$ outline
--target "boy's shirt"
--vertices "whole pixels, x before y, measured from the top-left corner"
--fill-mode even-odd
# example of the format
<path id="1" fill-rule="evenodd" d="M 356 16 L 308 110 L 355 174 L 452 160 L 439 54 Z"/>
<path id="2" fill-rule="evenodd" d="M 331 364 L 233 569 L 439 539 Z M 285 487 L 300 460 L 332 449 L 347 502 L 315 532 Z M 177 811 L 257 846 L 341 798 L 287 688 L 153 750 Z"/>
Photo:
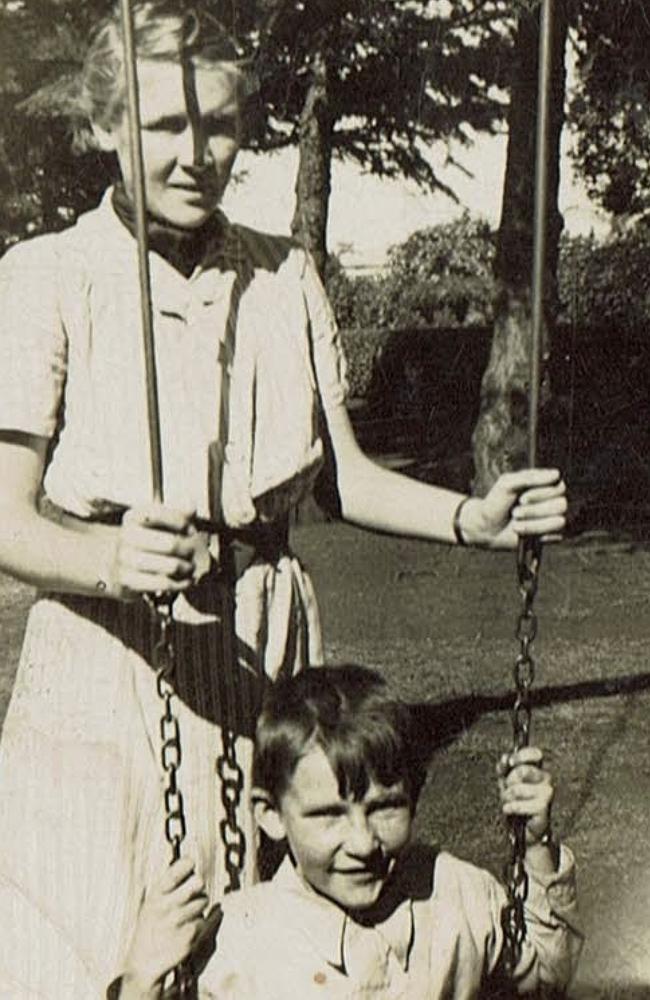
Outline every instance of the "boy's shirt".
<path id="1" fill-rule="evenodd" d="M 371 996 L 380 1000 L 463 1000 L 478 996 L 486 978 L 498 967 L 503 945 L 501 915 L 506 899 L 503 887 L 487 872 L 446 854 L 415 845 L 401 858 L 386 897 L 385 911 L 373 926 L 363 926 L 303 881 L 287 858 L 272 880 L 227 897 L 216 950 L 200 979 L 201 1000 L 359 1000 Z M 539 983 L 566 984 L 574 971 L 583 938 L 578 928 L 573 857 L 563 846 L 559 871 L 551 876 L 539 876 L 530 871 L 526 909 L 527 935 L 515 977 L 520 992 L 532 991 Z"/>

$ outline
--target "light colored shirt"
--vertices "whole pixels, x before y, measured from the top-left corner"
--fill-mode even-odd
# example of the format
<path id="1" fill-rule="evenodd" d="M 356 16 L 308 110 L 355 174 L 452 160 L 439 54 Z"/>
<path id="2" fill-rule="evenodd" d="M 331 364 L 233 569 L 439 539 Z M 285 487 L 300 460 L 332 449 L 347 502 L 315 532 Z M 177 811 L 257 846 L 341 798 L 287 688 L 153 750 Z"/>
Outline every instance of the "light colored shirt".
<path id="1" fill-rule="evenodd" d="M 491 874 L 445 853 L 437 854 L 431 849 L 415 845 L 402 860 L 391 884 L 384 918 L 371 926 L 362 926 L 327 898 L 320 896 L 298 876 L 287 858 L 273 880 L 226 898 L 216 950 L 199 981 L 202 1000 L 304 1000 L 358 1000 L 371 996 L 378 1000 L 464 1000 L 478 996 L 486 978 L 498 969 L 503 950 L 501 918 L 506 899 L 504 889 Z M 525 993 L 542 983 L 566 985 L 575 967 L 582 940 L 578 927 L 573 859 L 569 849 L 562 847 L 559 872 L 546 877 L 529 870 L 529 889 L 526 907 L 526 938 L 514 977 L 519 991 Z"/>
<path id="2" fill-rule="evenodd" d="M 224 237 L 188 279 L 156 252 L 149 253 L 166 503 L 236 527 L 279 518 L 307 493 L 321 463 L 323 451 L 318 411 L 342 403 L 346 394 L 345 367 L 336 323 L 310 257 L 289 240 L 231 224 L 223 217 Z M 114 212 L 109 189 L 98 208 L 81 216 L 70 229 L 25 241 L 10 249 L 0 263 L 0 428 L 56 438 L 45 475 L 45 490 L 55 504 L 82 517 L 101 516 L 114 508 L 149 502 L 151 486 L 136 242 Z"/>

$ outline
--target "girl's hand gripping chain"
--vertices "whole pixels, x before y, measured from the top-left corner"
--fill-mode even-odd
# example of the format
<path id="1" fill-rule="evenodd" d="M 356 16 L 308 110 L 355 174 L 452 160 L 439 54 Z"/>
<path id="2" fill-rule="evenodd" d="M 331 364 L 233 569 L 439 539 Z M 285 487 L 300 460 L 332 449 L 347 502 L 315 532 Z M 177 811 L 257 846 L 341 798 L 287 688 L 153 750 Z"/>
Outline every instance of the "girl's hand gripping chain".
<path id="1" fill-rule="evenodd" d="M 463 505 L 458 526 L 462 539 L 468 544 L 476 544 L 498 549 L 515 549 L 520 537 L 533 536 L 545 542 L 559 541 L 565 528 L 567 507 L 566 486 L 557 469 L 524 469 L 519 471 L 502 473 L 484 498 L 470 497 Z"/>
<path id="2" fill-rule="evenodd" d="M 144 593 L 174 595 L 187 589 L 201 577 L 209 563 L 206 536 L 198 532 L 193 522 L 194 512 L 181 511 L 158 503 L 145 507 L 132 508 L 125 513 L 116 539 L 110 576 L 107 589 L 111 596 L 128 600 Z"/>

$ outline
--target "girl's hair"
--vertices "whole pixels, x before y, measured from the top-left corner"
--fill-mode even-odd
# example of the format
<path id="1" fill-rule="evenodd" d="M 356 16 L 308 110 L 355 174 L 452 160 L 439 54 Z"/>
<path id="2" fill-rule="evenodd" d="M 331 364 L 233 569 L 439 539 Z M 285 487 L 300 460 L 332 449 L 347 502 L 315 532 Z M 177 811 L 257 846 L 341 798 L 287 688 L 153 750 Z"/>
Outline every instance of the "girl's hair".
<path id="1" fill-rule="evenodd" d="M 426 776 L 426 766 L 417 741 L 411 711 L 407 705 L 391 694 L 383 678 L 374 671 L 357 665 L 308 669 L 292 678 L 280 680 L 269 689 L 257 726 L 253 772 L 254 784 L 266 791 L 276 805 L 287 790 L 298 761 L 314 747 L 320 747 L 327 757 L 337 780 L 341 796 L 362 800 L 372 780 L 388 787 L 402 780 L 409 792 L 413 809 Z"/>
<path id="2" fill-rule="evenodd" d="M 178 62 L 190 60 L 199 65 L 223 64 L 224 70 L 232 74 L 238 86 L 241 104 L 257 89 L 253 75 L 247 68 L 238 45 L 222 23 L 207 12 L 182 7 L 177 0 L 136 0 L 133 6 L 134 39 L 137 56 L 142 59 Z M 124 108 L 126 88 L 123 53 L 123 35 L 119 4 L 115 4 L 113 10 L 98 26 L 92 36 L 81 75 L 79 112 L 87 120 L 108 129 L 119 119 Z M 77 136 L 77 147 L 83 147 L 84 141 Z"/>

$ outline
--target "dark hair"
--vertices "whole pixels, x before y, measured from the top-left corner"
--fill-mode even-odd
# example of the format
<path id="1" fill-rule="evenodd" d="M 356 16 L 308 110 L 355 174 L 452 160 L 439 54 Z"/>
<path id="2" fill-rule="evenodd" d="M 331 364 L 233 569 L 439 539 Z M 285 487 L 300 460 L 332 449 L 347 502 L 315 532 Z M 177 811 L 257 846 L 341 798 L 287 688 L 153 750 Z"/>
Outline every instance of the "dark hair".
<path id="1" fill-rule="evenodd" d="M 372 779 L 386 787 L 404 780 L 414 808 L 426 775 L 424 761 L 418 750 L 411 711 L 405 703 L 392 695 L 385 681 L 377 672 L 357 664 L 307 669 L 293 678 L 278 680 L 269 690 L 257 725 L 253 771 L 254 784 L 263 788 L 277 804 L 288 787 L 299 760 L 312 748 L 318 746 L 324 751 L 337 778 L 340 795 L 358 800 L 364 796 Z"/>
<path id="2" fill-rule="evenodd" d="M 231 73 L 238 86 L 242 106 L 255 90 L 256 83 L 236 42 L 221 22 L 204 10 L 184 9 L 174 0 L 137 0 L 133 7 L 134 37 L 137 56 L 142 59 L 178 62 L 188 58 L 200 65 L 222 65 L 225 72 Z M 84 62 L 80 85 L 79 112 L 88 120 L 108 129 L 118 120 L 124 108 L 126 84 L 123 60 L 122 25 L 119 4 L 111 12 L 94 31 Z M 80 149 L 89 135 L 77 136 L 77 145 Z"/>

